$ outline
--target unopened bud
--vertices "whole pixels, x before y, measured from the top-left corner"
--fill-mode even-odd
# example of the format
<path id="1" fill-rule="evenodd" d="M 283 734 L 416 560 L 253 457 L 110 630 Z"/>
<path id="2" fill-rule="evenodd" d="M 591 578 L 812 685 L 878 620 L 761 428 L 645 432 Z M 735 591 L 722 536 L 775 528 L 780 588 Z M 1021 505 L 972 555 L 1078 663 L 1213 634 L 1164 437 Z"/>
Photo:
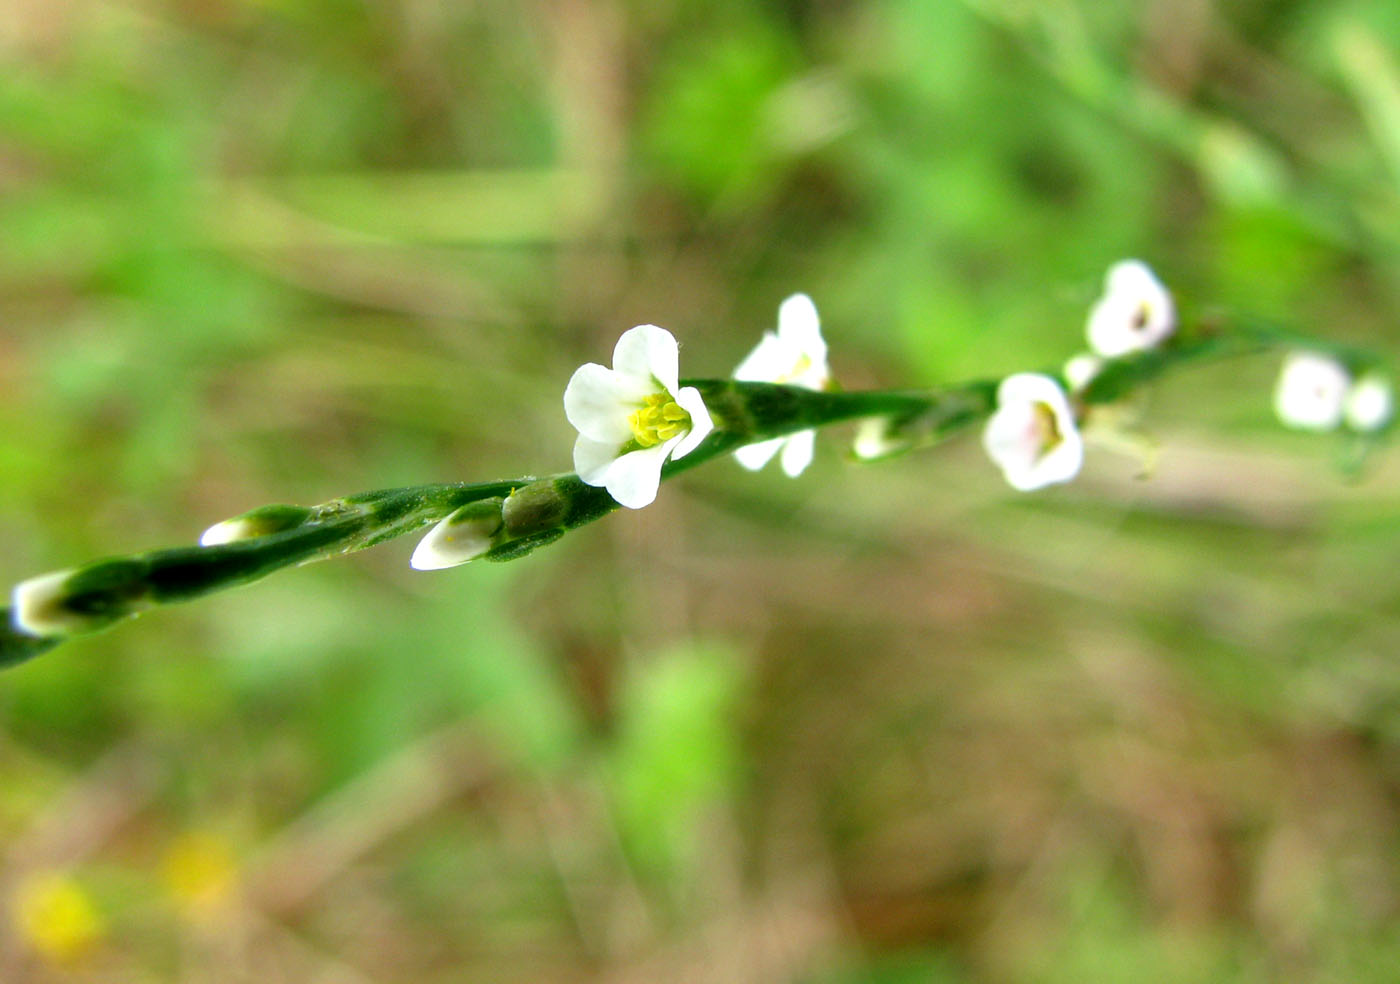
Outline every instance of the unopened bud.
<path id="1" fill-rule="evenodd" d="M 81 569 L 58 571 L 28 579 L 15 586 L 12 597 L 12 622 L 21 631 L 37 637 L 60 636 L 99 629 L 148 607 L 145 565 L 133 560 L 112 560 L 91 565 Z"/>
<path id="2" fill-rule="evenodd" d="M 288 505 L 268 505 L 218 523 L 205 530 L 199 541 L 201 546 L 216 546 L 287 531 L 303 524 L 312 514 L 313 510 L 307 507 Z"/>
<path id="3" fill-rule="evenodd" d="M 862 461 L 876 461 L 908 449 L 908 441 L 891 435 L 891 420 L 887 417 L 875 417 L 862 420 L 857 428 L 852 448 L 853 456 Z"/>
<path id="4" fill-rule="evenodd" d="M 511 538 L 523 537 L 562 526 L 569 509 L 569 499 L 561 493 L 554 479 L 542 479 L 514 491 L 506 498 L 502 511 L 505 529 Z"/>
<path id="5" fill-rule="evenodd" d="M 467 503 L 434 526 L 418 545 L 410 560 L 410 566 L 418 570 L 436 570 L 458 566 L 484 554 L 491 548 L 495 536 L 502 526 L 502 501 L 499 497 Z"/>

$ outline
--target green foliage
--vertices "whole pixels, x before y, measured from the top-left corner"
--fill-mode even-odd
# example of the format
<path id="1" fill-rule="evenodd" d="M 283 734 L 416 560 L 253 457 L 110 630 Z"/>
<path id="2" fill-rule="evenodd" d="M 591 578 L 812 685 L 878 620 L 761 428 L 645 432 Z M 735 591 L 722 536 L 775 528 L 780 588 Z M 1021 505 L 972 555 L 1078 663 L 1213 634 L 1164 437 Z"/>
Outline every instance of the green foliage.
<path id="1" fill-rule="evenodd" d="M 621 833 L 640 861 L 651 869 L 692 870 L 699 864 L 709 814 L 723 807 L 732 795 L 741 753 L 736 732 L 738 700 L 743 672 L 736 654 L 721 645 L 696 642 L 632 665 L 618 692 L 617 733 L 608 754 Z"/>

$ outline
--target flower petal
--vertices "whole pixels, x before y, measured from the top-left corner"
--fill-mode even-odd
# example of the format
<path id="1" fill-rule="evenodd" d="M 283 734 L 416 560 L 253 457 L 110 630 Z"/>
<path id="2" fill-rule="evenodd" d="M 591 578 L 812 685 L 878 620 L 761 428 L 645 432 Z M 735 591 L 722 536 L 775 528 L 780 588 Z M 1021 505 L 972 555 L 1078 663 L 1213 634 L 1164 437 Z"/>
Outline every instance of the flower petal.
<path id="1" fill-rule="evenodd" d="M 1004 379 L 998 387 L 997 398 L 999 406 L 1018 403 L 1029 403 L 1042 402 L 1050 406 L 1058 418 L 1062 412 L 1068 413 L 1068 403 L 1064 392 L 1057 382 L 1049 376 L 1039 373 L 1016 373 Z"/>
<path id="2" fill-rule="evenodd" d="M 1029 491 L 1051 484 L 1067 482 L 1076 477 L 1083 465 L 1083 441 L 1077 430 L 1063 431 L 1063 438 L 1059 444 L 1039 459 L 1025 477 L 1031 482 L 1023 491 Z"/>
<path id="3" fill-rule="evenodd" d="M 734 456 L 741 466 L 752 471 L 760 470 L 781 450 L 786 440 L 783 436 L 747 445 L 736 450 Z"/>
<path id="4" fill-rule="evenodd" d="M 787 439 L 782 451 L 781 462 L 782 469 L 789 477 L 797 478 L 813 460 L 816 431 L 810 429 L 790 435 Z"/>
<path id="5" fill-rule="evenodd" d="M 786 298 L 780 306 L 778 316 L 778 335 L 815 363 L 819 363 L 825 368 L 827 356 L 827 346 L 821 334 L 819 317 L 815 304 L 807 294 L 799 293 Z"/>
<path id="6" fill-rule="evenodd" d="M 678 343 L 673 335 L 664 328 L 649 324 L 635 327 L 622 334 L 614 350 L 613 359 L 614 370 L 635 380 L 658 380 L 667 392 L 674 393 L 678 387 Z"/>
<path id="7" fill-rule="evenodd" d="M 581 434 L 576 441 L 573 454 L 574 467 L 583 483 L 593 486 L 605 486 L 608 469 L 619 457 L 622 442 L 600 442 Z"/>
<path id="8" fill-rule="evenodd" d="M 588 363 L 576 370 L 568 383 L 564 396 L 566 418 L 581 433 L 597 441 L 612 442 L 619 445 L 630 439 L 632 434 L 628 418 L 652 390 L 642 390 L 637 381 L 595 363 Z"/>
<path id="9" fill-rule="evenodd" d="M 679 459 L 694 450 L 710 433 L 714 428 L 713 420 L 698 389 L 694 387 L 684 387 L 673 391 L 674 401 L 691 416 L 691 429 L 674 444 L 673 459 Z M 671 447 L 671 442 L 663 446 Z"/>
<path id="10" fill-rule="evenodd" d="M 740 381 L 761 382 L 772 382 L 782 377 L 791 370 L 798 357 L 790 345 L 771 332 L 765 332 L 759 343 L 744 359 L 734 371 L 733 378 Z"/>
<path id="11" fill-rule="evenodd" d="M 610 495 L 625 508 L 638 509 L 654 502 L 658 491 L 662 466 L 677 439 L 653 447 L 630 452 L 616 459 L 607 469 L 605 486 Z"/>

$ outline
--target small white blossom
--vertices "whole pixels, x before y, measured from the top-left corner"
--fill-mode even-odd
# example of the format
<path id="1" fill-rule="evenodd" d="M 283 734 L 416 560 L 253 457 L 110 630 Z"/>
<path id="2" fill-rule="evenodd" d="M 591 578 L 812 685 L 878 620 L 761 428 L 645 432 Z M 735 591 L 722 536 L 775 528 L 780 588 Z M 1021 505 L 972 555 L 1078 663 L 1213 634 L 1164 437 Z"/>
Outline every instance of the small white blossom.
<path id="1" fill-rule="evenodd" d="M 1342 421 L 1351 379 L 1345 367 L 1333 357 L 1311 352 L 1294 352 L 1285 360 L 1274 394 L 1274 408 L 1279 419 L 1287 426 L 1303 430 L 1324 431 L 1335 429 Z"/>
<path id="2" fill-rule="evenodd" d="M 819 317 L 813 301 L 805 293 L 789 296 L 779 307 L 777 333 L 766 332 L 760 342 L 735 370 L 734 379 L 742 381 L 780 383 L 816 390 L 826 389 L 831 380 L 827 359 L 827 346 L 821 335 Z M 814 457 L 815 431 L 811 429 L 745 446 L 735 451 L 735 458 L 746 468 L 757 471 L 781 451 L 780 464 L 789 477 L 798 477 Z"/>
<path id="3" fill-rule="evenodd" d="M 1381 430 L 1389 423 L 1394 413 L 1394 397 L 1392 385 L 1387 377 L 1379 373 L 1371 372 L 1362 376 L 1353 384 L 1346 397 L 1344 408 L 1345 421 L 1351 429 L 1365 433 Z"/>
<path id="4" fill-rule="evenodd" d="M 1088 386 L 1104 367 L 1104 359 L 1091 353 L 1081 353 L 1069 359 L 1064 366 L 1063 373 L 1071 392 L 1078 393 Z"/>
<path id="5" fill-rule="evenodd" d="M 1071 480 L 1079 472 L 1083 458 L 1083 443 L 1066 395 L 1056 380 L 1044 374 L 1021 373 L 1003 379 L 997 391 L 998 408 L 988 421 L 983 438 L 984 448 L 1003 472 L 1008 483 L 1020 491 L 1031 491 L 1047 485 Z"/>
<path id="6" fill-rule="evenodd" d="M 615 348 L 612 369 L 591 362 L 575 371 L 564 393 L 565 415 L 579 432 L 574 451 L 574 465 L 583 483 L 604 487 L 619 504 L 634 509 L 649 505 L 657 495 L 662 467 L 668 458 L 679 459 L 697 447 L 715 426 L 697 388 L 678 386 L 678 344 L 671 332 L 654 325 L 642 325 L 623 333 Z"/>
<path id="7" fill-rule="evenodd" d="M 1155 347 L 1165 340 L 1175 329 L 1175 310 L 1171 295 L 1146 264 L 1138 260 L 1125 260 L 1111 267 L 1106 277 L 1104 293 L 1091 310 L 1086 332 L 1090 346 L 1101 357 L 1112 358 Z"/>

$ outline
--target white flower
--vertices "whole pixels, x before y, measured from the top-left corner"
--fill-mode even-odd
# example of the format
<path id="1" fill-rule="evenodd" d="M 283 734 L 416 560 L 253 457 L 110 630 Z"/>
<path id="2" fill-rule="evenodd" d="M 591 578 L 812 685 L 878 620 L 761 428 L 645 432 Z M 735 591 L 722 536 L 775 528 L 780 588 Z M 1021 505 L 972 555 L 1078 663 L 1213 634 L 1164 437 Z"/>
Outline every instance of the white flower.
<path id="1" fill-rule="evenodd" d="M 984 447 L 1003 472 L 1008 483 L 1021 492 L 1072 479 L 1079 472 L 1083 458 L 1083 444 L 1065 393 L 1056 380 L 1044 374 L 1020 373 L 1002 380 L 997 393 L 998 408 L 989 420 L 983 436 Z"/>
<path id="2" fill-rule="evenodd" d="M 641 325 L 623 333 L 614 350 L 612 369 L 590 362 L 574 372 L 563 397 L 567 419 L 580 433 L 574 448 L 574 465 L 583 483 L 604 487 L 615 500 L 627 508 L 642 508 L 656 498 L 662 466 L 668 458 L 679 459 L 697 447 L 715 426 L 697 388 L 678 386 L 678 343 L 670 332 L 654 325 Z"/>
<path id="3" fill-rule="evenodd" d="M 1390 422 L 1394 412 L 1394 398 L 1392 386 L 1388 378 L 1379 373 L 1373 372 L 1364 375 L 1353 384 L 1345 399 L 1344 416 L 1347 424 L 1352 430 L 1367 433 L 1380 430 Z"/>
<path id="4" fill-rule="evenodd" d="M 1091 310 L 1086 332 L 1090 346 L 1097 355 L 1112 358 L 1155 347 L 1167 338 L 1175 328 L 1175 310 L 1170 294 L 1145 263 L 1137 260 L 1125 260 L 1111 267 L 1106 277 L 1104 293 Z"/>
<path id="5" fill-rule="evenodd" d="M 1302 430 L 1325 431 L 1335 429 L 1342 421 L 1351 380 L 1346 368 L 1333 357 L 1310 352 L 1294 352 L 1285 361 L 1274 393 L 1274 406 L 1277 416 L 1285 425 Z"/>
<path id="6" fill-rule="evenodd" d="M 824 390 L 830 383 L 826 344 L 821 335 L 819 317 L 813 301 L 805 294 L 795 294 L 783 301 L 779 308 L 777 333 L 766 332 L 760 342 L 735 370 L 734 379 L 742 381 L 788 384 L 814 390 Z M 796 478 L 810 463 L 814 454 L 815 431 L 810 429 L 744 446 L 735 452 L 735 458 L 746 468 L 757 471 L 781 451 L 781 467 L 788 476 Z"/>

